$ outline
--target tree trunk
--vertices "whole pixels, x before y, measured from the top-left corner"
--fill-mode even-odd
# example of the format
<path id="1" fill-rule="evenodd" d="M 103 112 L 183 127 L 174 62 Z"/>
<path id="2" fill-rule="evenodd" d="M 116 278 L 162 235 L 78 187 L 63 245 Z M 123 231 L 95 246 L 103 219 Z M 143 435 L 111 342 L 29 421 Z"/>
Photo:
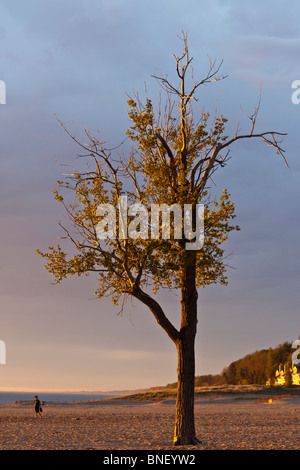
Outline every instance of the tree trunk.
<path id="1" fill-rule="evenodd" d="M 177 371 L 178 377 L 177 400 L 176 409 L 176 419 L 174 437 L 174 446 L 185 445 L 194 445 L 200 442 L 196 437 L 195 431 L 194 414 L 194 399 L 195 365 L 195 342 L 197 322 L 197 292 L 195 284 L 195 263 L 192 261 L 182 272 L 182 296 L 181 300 L 182 310 L 181 325 L 179 339 L 176 344 L 178 355 L 178 367 Z M 190 257 L 194 258 L 191 253 Z"/>
<path id="2" fill-rule="evenodd" d="M 194 379 L 195 371 L 194 348 L 194 338 L 192 333 L 187 335 L 186 336 L 186 340 L 179 342 L 177 346 L 178 356 L 178 385 L 177 392 L 176 415 L 174 438 L 174 446 L 185 445 L 194 445 L 198 443 L 195 433 L 194 414 Z"/>

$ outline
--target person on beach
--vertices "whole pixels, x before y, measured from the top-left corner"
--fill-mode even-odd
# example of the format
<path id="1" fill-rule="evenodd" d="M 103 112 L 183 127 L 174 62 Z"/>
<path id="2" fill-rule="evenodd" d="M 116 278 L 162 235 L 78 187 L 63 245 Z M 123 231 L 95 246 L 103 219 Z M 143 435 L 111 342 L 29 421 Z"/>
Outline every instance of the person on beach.
<path id="1" fill-rule="evenodd" d="M 42 412 L 41 404 L 40 399 L 39 401 L 37 394 L 34 398 L 34 402 L 35 414 L 36 418 L 38 414 L 39 414 L 42 419 L 41 410 Z"/>

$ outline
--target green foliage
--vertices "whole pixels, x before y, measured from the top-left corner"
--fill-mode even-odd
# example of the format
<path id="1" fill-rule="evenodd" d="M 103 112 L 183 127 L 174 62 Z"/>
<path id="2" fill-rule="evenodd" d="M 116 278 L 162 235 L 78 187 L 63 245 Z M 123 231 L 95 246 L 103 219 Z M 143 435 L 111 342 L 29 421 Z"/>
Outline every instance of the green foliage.
<path id="1" fill-rule="evenodd" d="M 266 371 L 266 377 L 269 381 L 269 385 L 272 386 L 274 385 L 275 379 L 276 368 L 277 366 L 275 359 L 275 355 L 273 349 L 271 348 L 269 348 L 267 356 Z"/>
<path id="2" fill-rule="evenodd" d="M 293 383 L 292 378 L 291 363 L 289 362 L 288 361 L 285 365 L 285 386 L 289 388 L 292 387 Z"/>
<path id="3" fill-rule="evenodd" d="M 290 360 L 292 352 L 291 343 L 286 342 L 273 349 L 263 350 L 257 351 L 231 363 L 228 367 L 224 369 L 223 374 L 228 384 L 239 385 L 255 384 L 262 385 L 266 384 L 267 379 L 274 377 L 275 371 L 279 364 L 284 364 Z"/>
<path id="4" fill-rule="evenodd" d="M 114 154 L 89 132 L 85 131 L 90 144 L 83 144 L 71 136 L 78 144 L 86 150 L 89 161 L 87 171 L 76 170 L 63 181 L 58 181 L 58 188 L 54 190 L 55 198 L 63 207 L 67 215 L 68 225 L 60 225 L 63 231 L 61 238 L 73 243 L 73 250 L 62 248 L 61 244 L 50 246 L 48 252 L 37 251 L 46 261 L 45 267 L 58 284 L 68 276 L 82 276 L 93 272 L 98 273 L 95 295 L 99 297 L 110 296 L 116 304 L 121 297 L 136 296 L 137 290 L 151 286 L 154 292 L 161 288 L 181 289 L 183 281 L 182 270 L 190 263 L 194 255 L 185 251 L 185 239 L 175 239 L 172 229 L 170 239 L 132 238 L 123 239 L 120 235 L 121 226 L 118 216 L 116 222 L 116 237 L 103 241 L 98 238 L 97 225 L 102 219 L 97 212 L 98 205 L 108 203 L 117 208 L 122 195 L 127 193 L 128 205 L 143 204 L 149 211 L 152 204 L 179 204 L 183 211 L 185 204 L 191 204 L 193 211 L 197 204 L 205 204 L 204 233 L 205 244 L 196 254 L 196 288 L 218 283 L 226 285 L 227 281 L 223 245 L 231 231 L 240 229 L 231 222 L 235 217 L 235 209 L 228 192 L 224 190 L 219 200 L 210 201 L 205 182 L 209 174 L 206 167 L 211 161 L 210 155 L 218 143 L 226 140 L 224 133 L 226 118 L 217 115 L 208 126 L 209 113 L 203 111 L 199 122 L 195 122 L 190 102 L 192 94 L 179 95 L 180 111 L 174 105 L 169 94 L 167 96 L 164 115 L 159 109 L 156 113 L 149 98 L 144 105 L 138 98 L 128 100 L 130 125 L 127 134 L 132 142 L 132 148 L 127 155 Z M 227 158 L 220 155 L 211 169 L 210 174 L 225 164 Z M 71 203 L 67 195 L 71 195 Z"/>
<path id="5" fill-rule="evenodd" d="M 155 293 L 159 288 L 183 289 L 187 271 L 192 267 L 195 277 L 195 288 L 218 283 L 227 284 L 223 245 L 231 231 L 240 229 L 232 222 L 235 217 L 234 208 L 226 189 L 219 200 L 209 200 L 209 185 L 212 175 L 227 164 L 230 146 L 239 139 L 260 138 L 284 158 L 278 137 L 284 135 L 276 132 L 253 133 L 259 107 L 249 116 L 251 128 L 248 134 L 235 134 L 229 139 L 225 130 L 227 119 L 220 113 L 213 117 L 203 109 L 202 114 L 195 120 L 192 104 L 197 102 L 196 93 L 199 87 L 225 79 L 219 72 L 221 64 L 217 67 L 211 61 L 207 74 L 200 81 L 188 80 L 188 72 L 193 78 L 192 59 L 189 55 L 186 35 L 183 35 L 184 50 L 182 55 L 175 58 L 178 84 L 174 85 L 165 77 L 155 77 L 165 93 L 155 110 L 151 99 L 147 97 L 144 103 L 136 96 L 128 100 L 128 114 L 131 124 L 127 132 L 132 147 L 121 154 L 104 146 L 103 142 L 86 130 L 87 143 L 80 142 L 61 125 L 74 142 L 85 152 L 86 166 L 65 177 L 53 191 L 56 199 L 62 205 L 67 217 L 67 225 L 60 224 L 63 231 L 61 238 L 71 242 L 73 249 L 50 245 L 48 252 L 36 250 L 46 261 L 45 267 L 53 277 L 55 282 L 59 283 L 68 276 L 82 276 L 93 272 L 97 274 L 95 295 L 100 297 L 109 295 L 116 304 L 120 298 L 135 297 L 146 304 L 173 340 L 177 341 L 178 335 L 164 316 L 161 307 L 142 291 L 151 285 Z M 194 212 L 197 204 L 205 204 L 204 235 L 204 246 L 195 253 L 188 252 L 185 248 L 186 239 L 177 239 L 172 235 L 170 239 L 143 237 L 133 239 L 121 237 L 122 223 L 117 217 L 115 237 L 99 241 L 97 226 L 102 219 L 97 210 L 100 204 L 110 204 L 117 209 L 121 196 L 126 193 L 128 198 L 128 205 L 143 204 L 147 209 L 154 204 L 179 204 L 183 212 L 185 204 L 190 204 Z"/>

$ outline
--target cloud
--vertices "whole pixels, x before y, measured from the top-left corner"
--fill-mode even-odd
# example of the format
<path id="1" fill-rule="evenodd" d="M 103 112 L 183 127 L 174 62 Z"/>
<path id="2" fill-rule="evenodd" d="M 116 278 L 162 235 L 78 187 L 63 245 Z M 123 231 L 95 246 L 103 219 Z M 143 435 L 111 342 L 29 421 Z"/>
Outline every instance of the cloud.
<path id="1" fill-rule="evenodd" d="M 299 24 L 298 17 L 300 9 L 298 1 L 293 0 L 288 3 L 284 3 L 280 0 L 265 0 L 264 2 L 256 1 L 243 3 L 238 0 L 226 0 L 222 5 L 227 9 L 226 16 L 226 21 L 231 31 L 238 35 L 256 35 L 262 32 L 265 36 L 269 36 L 285 38 L 294 38 L 299 36 Z"/>
<path id="2" fill-rule="evenodd" d="M 266 87 L 273 88 L 283 88 L 290 87 L 292 81 L 300 76 L 300 66 L 298 58 L 300 53 L 300 38 L 292 39 L 273 37 L 262 35 L 253 35 L 249 36 L 236 36 L 226 39 L 218 44 L 220 50 L 226 65 L 231 67 L 230 76 L 245 82 L 257 84 L 261 81 Z"/>
<path id="3" fill-rule="evenodd" d="M 117 349 L 113 350 L 104 350 L 99 352 L 99 356 L 116 361 L 126 361 L 124 362 L 135 360 L 148 359 L 155 358 L 158 354 L 159 356 L 159 352 L 155 351 L 136 350 L 122 349 Z"/>

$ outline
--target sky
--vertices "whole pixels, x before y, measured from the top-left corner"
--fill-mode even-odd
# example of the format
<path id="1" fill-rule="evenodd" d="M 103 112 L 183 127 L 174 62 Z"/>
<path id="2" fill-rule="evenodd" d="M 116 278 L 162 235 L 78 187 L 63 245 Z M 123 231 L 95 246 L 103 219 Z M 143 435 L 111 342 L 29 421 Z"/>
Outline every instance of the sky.
<path id="1" fill-rule="evenodd" d="M 253 112 L 261 93 L 261 102 L 256 131 L 276 130 L 287 133 L 284 144 L 289 168 L 273 149 L 256 140 L 238 142 L 231 148 L 231 161 L 215 175 L 211 188 L 212 197 L 227 188 L 236 207 L 237 219 L 242 231 L 230 234 L 225 253 L 231 254 L 228 272 L 228 286 L 210 286 L 199 291 L 196 349 L 196 375 L 218 374 L 233 361 L 257 350 L 276 346 L 286 341 L 292 342 L 299 337 L 300 221 L 299 213 L 300 187 L 299 140 L 300 106 L 292 102 L 292 82 L 300 79 L 300 2 L 273 0 L 242 2 L 235 0 L 184 0 L 26 0 L 0 0 L 0 79 L 6 84 L 6 104 L 0 104 L 0 201 L 1 212 L 0 239 L 0 339 L 5 345 L 7 363 L 0 365 L 0 390 L 84 390 L 93 391 L 128 390 L 163 385 L 176 381 L 176 348 L 146 308 L 137 302 L 129 303 L 123 313 L 107 299 L 94 299 L 95 285 L 93 278 L 70 278 L 57 287 L 43 266 L 43 260 L 35 251 L 56 244 L 59 233 L 58 221 L 65 215 L 51 192 L 65 170 L 63 164 L 76 166 L 77 148 L 61 127 L 57 118 L 72 132 L 82 133 L 85 126 L 92 131 L 97 130 L 111 148 L 124 141 L 129 125 L 127 99 L 135 91 L 143 95 L 146 86 L 149 98 L 158 99 L 159 87 L 152 75 L 162 73 L 174 78 L 174 54 L 179 54 L 183 48 L 179 36 L 186 31 L 196 79 L 207 73 L 210 58 L 223 63 L 222 70 L 227 79 L 200 89 L 194 111 L 200 115 L 203 107 L 213 114 L 217 108 L 227 118 L 232 134 L 238 123 L 243 133 L 250 129 L 244 112 Z M 179 297 L 164 292 L 156 294 L 169 318 L 176 326 L 180 320 Z"/>

